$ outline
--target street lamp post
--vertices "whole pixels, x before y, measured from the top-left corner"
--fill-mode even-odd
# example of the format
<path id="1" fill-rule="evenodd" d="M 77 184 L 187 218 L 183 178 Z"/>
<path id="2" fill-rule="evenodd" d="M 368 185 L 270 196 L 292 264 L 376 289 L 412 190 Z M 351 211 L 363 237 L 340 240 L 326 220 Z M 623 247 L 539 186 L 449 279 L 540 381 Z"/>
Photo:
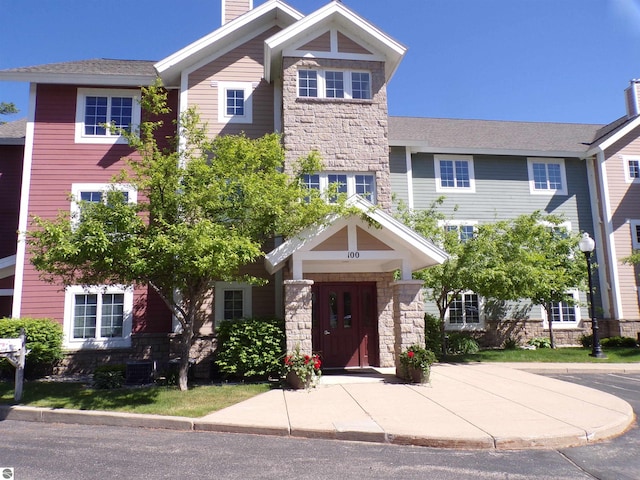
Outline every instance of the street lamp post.
<path id="1" fill-rule="evenodd" d="M 579 242 L 579 248 L 584 253 L 587 264 L 589 293 L 590 314 L 592 325 L 592 353 L 589 355 L 596 358 L 606 358 L 606 356 L 603 352 L 600 343 L 598 322 L 595 315 L 594 300 L 592 277 L 592 270 L 591 257 L 595 247 L 595 241 L 585 232 Z"/>

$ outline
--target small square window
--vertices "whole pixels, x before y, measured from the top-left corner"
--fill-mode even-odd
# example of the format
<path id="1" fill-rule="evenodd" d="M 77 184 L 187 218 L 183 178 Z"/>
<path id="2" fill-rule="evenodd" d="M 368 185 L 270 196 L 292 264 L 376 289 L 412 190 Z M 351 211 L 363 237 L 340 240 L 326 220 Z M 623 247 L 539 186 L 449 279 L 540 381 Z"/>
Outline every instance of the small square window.
<path id="1" fill-rule="evenodd" d="M 635 157 L 623 156 L 624 167 L 625 171 L 626 183 L 640 183 L 640 157 Z"/>
<path id="2" fill-rule="evenodd" d="M 367 72 L 352 72 L 352 98 L 357 99 L 371 99 L 371 95 L 370 74 Z"/>
<path id="3" fill-rule="evenodd" d="M 231 116 L 244 116 L 244 90 L 232 89 L 226 90 L 226 115 Z"/>
<path id="4" fill-rule="evenodd" d="M 298 73 L 299 91 L 298 95 L 301 97 L 318 97 L 318 86 L 317 71 L 311 70 L 300 70 Z"/>
<path id="5" fill-rule="evenodd" d="M 355 175 L 355 193 L 359 195 L 370 202 L 373 202 L 374 194 L 375 194 L 374 187 L 374 175 Z"/>
<path id="6" fill-rule="evenodd" d="M 236 123 L 241 124 L 250 124 L 253 122 L 252 113 L 253 113 L 252 102 L 254 84 L 247 82 L 230 82 L 216 81 L 211 84 L 217 86 L 218 100 L 218 122 L 222 124 Z"/>
<path id="7" fill-rule="evenodd" d="M 640 249 L 640 220 L 629 220 L 631 234 L 632 247 L 635 251 Z"/>

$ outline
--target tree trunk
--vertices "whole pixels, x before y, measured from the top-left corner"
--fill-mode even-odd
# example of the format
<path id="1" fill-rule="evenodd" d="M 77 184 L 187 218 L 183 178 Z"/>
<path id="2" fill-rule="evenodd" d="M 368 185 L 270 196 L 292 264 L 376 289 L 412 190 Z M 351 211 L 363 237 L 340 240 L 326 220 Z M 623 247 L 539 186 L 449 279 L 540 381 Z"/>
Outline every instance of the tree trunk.
<path id="1" fill-rule="evenodd" d="M 550 348 L 555 349 L 556 348 L 555 343 L 553 328 L 553 321 L 551 311 L 552 313 L 552 305 L 548 303 L 545 308 L 547 315 L 549 329 Z"/>
<path id="2" fill-rule="evenodd" d="M 178 382 L 179 389 L 182 391 L 188 390 L 189 357 L 191 348 L 191 343 L 193 335 L 193 318 L 187 320 L 183 326 L 183 329 L 180 341 L 180 358 Z"/>

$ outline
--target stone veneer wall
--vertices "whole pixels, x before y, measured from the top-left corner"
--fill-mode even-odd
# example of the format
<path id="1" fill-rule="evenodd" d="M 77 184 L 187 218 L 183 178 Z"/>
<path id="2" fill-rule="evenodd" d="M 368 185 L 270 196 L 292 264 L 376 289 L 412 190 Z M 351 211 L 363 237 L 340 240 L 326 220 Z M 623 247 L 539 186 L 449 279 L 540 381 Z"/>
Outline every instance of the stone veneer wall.
<path id="1" fill-rule="evenodd" d="M 397 372 L 401 372 L 401 365 L 399 359 L 402 351 L 415 344 L 425 347 L 425 334 L 424 305 L 422 291 L 422 282 L 419 280 L 406 280 L 392 282 L 393 296 L 394 324 L 395 338 L 395 366 Z"/>
<path id="2" fill-rule="evenodd" d="M 312 351 L 312 286 L 314 282 L 310 280 L 287 280 L 284 282 L 285 294 L 285 321 L 286 343 L 286 351 L 289 352 L 299 348 L 302 353 L 311 355 Z"/>
<path id="3" fill-rule="evenodd" d="M 383 62 L 301 58 L 284 57 L 283 62 L 283 124 L 284 142 L 287 158 L 286 170 L 290 173 L 296 161 L 316 149 L 321 154 L 325 171 L 368 172 L 376 174 L 377 202 L 384 210 L 391 210 L 391 198 L 388 137 L 388 117 L 387 96 Z M 299 98 L 297 94 L 297 70 L 302 69 L 323 69 L 366 70 L 371 72 L 372 99 L 339 99 Z"/>
<path id="4" fill-rule="evenodd" d="M 393 273 L 343 273 L 329 274 L 311 273 L 306 276 L 316 282 L 376 282 L 376 289 L 378 324 L 379 356 L 379 362 L 381 367 L 391 367 L 395 365 L 395 355 L 394 351 L 395 345 L 394 323 L 393 316 L 393 293 L 392 291 Z"/>

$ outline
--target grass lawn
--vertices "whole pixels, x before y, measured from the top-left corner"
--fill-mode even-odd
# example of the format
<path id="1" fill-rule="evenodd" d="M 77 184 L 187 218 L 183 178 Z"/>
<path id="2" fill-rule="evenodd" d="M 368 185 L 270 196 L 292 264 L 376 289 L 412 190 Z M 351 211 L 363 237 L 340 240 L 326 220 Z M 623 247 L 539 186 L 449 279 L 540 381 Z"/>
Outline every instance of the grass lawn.
<path id="1" fill-rule="evenodd" d="M 448 355 L 440 361 L 447 362 L 531 362 L 562 363 L 625 363 L 640 362 L 640 348 L 608 348 L 603 350 L 608 359 L 599 359 L 589 356 L 591 349 L 575 347 L 553 349 L 545 348 L 533 350 L 516 349 L 512 350 L 482 350 L 476 354 L 456 355 Z"/>
<path id="2" fill-rule="evenodd" d="M 87 388 L 84 384 L 73 382 L 57 382 L 29 381 L 24 384 L 23 397 L 20 404 L 37 407 L 62 408 L 85 410 L 96 410 L 165 415 L 171 415 L 197 418 L 242 401 L 269 390 L 270 386 L 266 383 L 260 384 L 218 385 L 196 386 L 183 393 L 175 387 L 163 387 L 159 386 L 108 390 L 98 390 Z M 12 382 L 0 382 L 0 404 L 13 404 L 14 386 Z"/>

